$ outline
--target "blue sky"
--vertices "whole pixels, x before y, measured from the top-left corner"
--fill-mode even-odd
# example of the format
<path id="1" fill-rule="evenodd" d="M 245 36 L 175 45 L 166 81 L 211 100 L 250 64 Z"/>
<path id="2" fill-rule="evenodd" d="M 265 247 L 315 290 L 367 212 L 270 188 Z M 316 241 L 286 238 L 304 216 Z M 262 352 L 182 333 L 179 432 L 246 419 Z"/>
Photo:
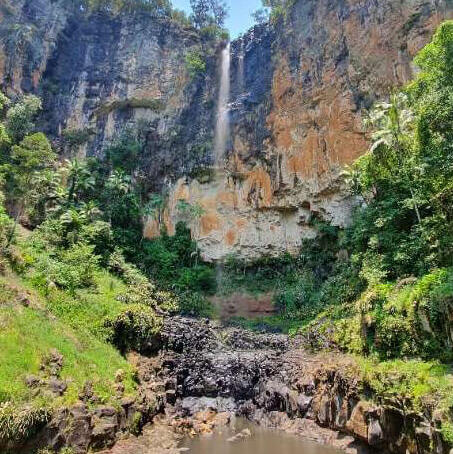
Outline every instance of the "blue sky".
<path id="1" fill-rule="evenodd" d="M 226 22 L 226 26 L 230 32 L 231 38 L 235 38 L 240 34 L 248 30 L 252 26 L 254 22 L 251 16 L 251 13 L 260 8 L 262 4 L 261 0 L 225 0 L 229 8 L 229 16 Z M 171 0 L 174 7 L 190 12 L 190 4 L 189 0 Z"/>

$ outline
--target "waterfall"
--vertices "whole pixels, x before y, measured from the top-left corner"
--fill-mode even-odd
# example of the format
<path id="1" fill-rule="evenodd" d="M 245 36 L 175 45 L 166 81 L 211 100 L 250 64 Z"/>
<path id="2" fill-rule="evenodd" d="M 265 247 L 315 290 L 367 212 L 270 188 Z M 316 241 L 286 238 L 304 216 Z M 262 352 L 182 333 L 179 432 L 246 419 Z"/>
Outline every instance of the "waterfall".
<path id="1" fill-rule="evenodd" d="M 238 82 L 240 95 L 244 90 L 245 86 L 244 73 L 244 60 L 245 56 L 244 51 L 244 42 L 245 41 L 241 40 L 241 47 L 240 52 L 238 58 Z"/>
<path id="2" fill-rule="evenodd" d="M 221 61 L 220 86 L 218 100 L 217 114 L 214 149 L 216 166 L 221 166 L 226 150 L 229 133 L 229 129 L 228 106 L 230 94 L 230 64 L 231 60 L 230 51 L 230 43 L 222 50 L 221 57 Z"/>

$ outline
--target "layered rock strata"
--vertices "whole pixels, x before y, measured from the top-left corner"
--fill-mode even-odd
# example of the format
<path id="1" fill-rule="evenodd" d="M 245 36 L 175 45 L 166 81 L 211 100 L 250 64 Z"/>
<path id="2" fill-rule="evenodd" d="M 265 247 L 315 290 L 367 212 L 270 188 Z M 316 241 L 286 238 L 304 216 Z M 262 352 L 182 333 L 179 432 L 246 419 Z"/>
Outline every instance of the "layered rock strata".
<path id="1" fill-rule="evenodd" d="M 296 250 L 303 240 L 316 234 L 309 221 L 318 217 L 339 226 L 347 224 L 356 201 L 349 196 L 342 183 L 341 170 L 367 149 L 367 138 L 362 126 L 363 113 L 376 99 L 387 96 L 392 87 L 403 84 L 413 75 L 411 60 L 418 50 L 429 41 L 436 26 L 451 14 L 451 3 L 445 0 L 364 0 L 297 0 L 288 10 L 286 16 L 270 26 L 258 26 L 231 44 L 231 58 L 229 112 L 231 135 L 225 156 L 215 160 L 213 149 L 221 47 L 214 49 L 195 30 L 182 26 L 173 20 L 138 9 L 128 14 L 115 14 L 108 10 L 89 14 L 78 1 L 54 0 L 4 0 L 0 5 L 0 87 L 12 97 L 32 91 L 43 97 L 45 109 L 41 124 L 65 153 L 101 155 L 104 146 L 127 129 L 138 131 L 145 144 L 144 154 L 137 158 L 136 176 L 143 180 L 148 191 L 168 194 L 166 209 L 145 221 L 145 233 L 149 238 L 157 235 L 164 224 L 171 233 L 179 219 L 188 222 L 206 260 L 218 260 L 232 254 L 250 258 Z M 206 72 L 192 77 L 186 63 L 188 52 L 208 50 Z M 181 200 L 198 207 L 196 216 L 188 216 L 177 208 Z"/>

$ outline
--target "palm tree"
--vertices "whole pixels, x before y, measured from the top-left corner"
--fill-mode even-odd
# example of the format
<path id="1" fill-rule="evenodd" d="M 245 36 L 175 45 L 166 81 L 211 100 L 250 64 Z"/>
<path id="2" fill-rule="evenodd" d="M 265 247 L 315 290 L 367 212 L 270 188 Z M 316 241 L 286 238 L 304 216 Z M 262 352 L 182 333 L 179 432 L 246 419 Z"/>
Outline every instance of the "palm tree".
<path id="1" fill-rule="evenodd" d="M 379 103 L 373 108 L 365 122 L 365 126 L 372 127 L 374 132 L 370 135 L 372 143 L 369 150 L 369 154 L 372 158 L 371 166 L 375 166 L 374 172 L 384 171 L 396 177 L 400 175 L 410 192 L 413 206 L 419 225 L 421 222 L 421 217 L 413 185 L 413 181 L 414 175 L 409 174 L 407 161 L 411 159 L 413 148 L 413 142 L 414 116 L 408 105 L 408 99 L 406 95 L 400 92 L 391 96 L 389 103 Z M 354 183 L 355 176 L 350 172 L 346 172 L 348 178 Z"/>
<path id="2" fill-rule="evenodd" d="M 71 203 L 77 200 L 80 196 L 82 192 L 82 194 L 92 190 L 95 184 L 95 179 L 92 175 L 87 166 L 85 162 L 82 162 L 76 159 L 70 161 L 66 161 L 66 166 L 68 174 L 68 202 Z"/>

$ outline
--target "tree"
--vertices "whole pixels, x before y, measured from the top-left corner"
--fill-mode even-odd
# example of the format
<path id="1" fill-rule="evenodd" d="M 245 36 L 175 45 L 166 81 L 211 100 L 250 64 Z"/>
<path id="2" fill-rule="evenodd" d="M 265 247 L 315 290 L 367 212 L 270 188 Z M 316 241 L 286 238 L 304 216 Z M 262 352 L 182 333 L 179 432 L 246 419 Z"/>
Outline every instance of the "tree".
<path id="1" fill-rule="evenodd" d="M 6 115 L 6 129 L 9 135 L 13 140 L 15 142 L 20 142 L 24 137 L 32 132 L 35 126 L 34 123 L 34 119 L 42 108 L 42 103 L 40 99 L 33 95 L 28 95 L 9 109 Z M 0 100 L 1 105 L 4 106 L 4 101 Z"/>
<path id="2" fill-rule="evenodd" d="M 65 162 L 68 175 L 68 202 L 72 203 L 81 199 L 83 195 L 93 189 L 95 184 L 95 180 L 89 169 L 86 161 L 81 161 L 74 159 L 75 160 Z"/>
<path id="3" fill-rule="evenodd" d="M 192 19 L 196 27 L 201 29 L 212 25 L 222 28 L 228 13 L 226 5 L 222 0 L 190 0 L 190 4 L 192 9 Z"/>
<path id="4" fill-rule="evenodd" d="M 29 197 L 32 191 L 36 189 L 41 179 L 37 178 L 40 174 L 55 168 L 57 155 L 52 149 L 49 141 L 43 133 L 35 133 L 24 138 L 19 145 L 14 145 L 11 149 L 11 174 L 13 186 L 12 190 L 22 209 L 29 201 Z"/>
<path id="5" fill-rule="evenodd" d="M 422 222 L 413 181 L 415 177 L 413 161 L 416 157 L 413 151 L 414 143 L 413 135 L 414 127 L 414 116 L 408 104 L 408 97 L 403 92 L 392 95 L 389 103 L 377 103 L 365 121 L 366 126 L 371 127 L 373 131 L 371 136 L 372 142 L 369 153 L 355 163 L 360 175 L 359 179 L 362 195 L 366 191 L 371 190 L 375 196 L 380 181 L 386 178 L 396 180 L 401 179 L 403 185 L 409 189 L 414 210 L 419 224 Z"/>
<path id="6" fill-rule="evenodd" d="M 256 23 L 260 25 L 265 23 L 268 22 L 269 18 L 269 14 L 268 10 L 264 8 L 261 8 L 256 10 L 256 11 L 252 13 L 252 17 Z"/>

